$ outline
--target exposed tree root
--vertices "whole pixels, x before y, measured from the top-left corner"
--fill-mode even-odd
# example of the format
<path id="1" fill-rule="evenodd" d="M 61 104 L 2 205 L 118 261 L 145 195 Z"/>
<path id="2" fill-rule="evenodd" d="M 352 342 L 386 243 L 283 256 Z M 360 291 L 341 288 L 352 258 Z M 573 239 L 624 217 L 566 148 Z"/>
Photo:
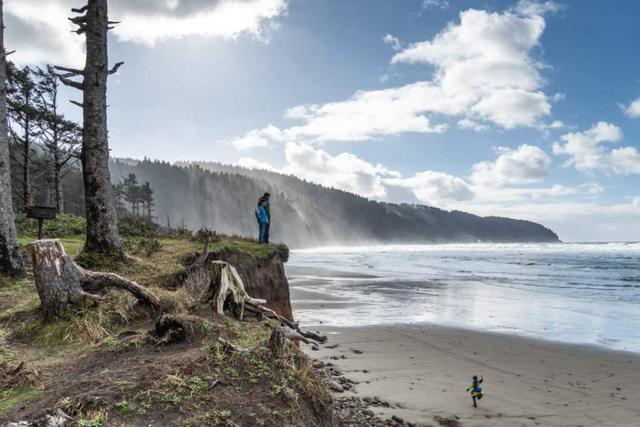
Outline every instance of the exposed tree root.
<path id="1" fill-rule="evenodd" d="M 326 336 L 302 330 L 297 322 L 292 322 L 266 306 L 266 301 L 249 296 L 243 282 L 234 266 L 224 261 L 209 261 L 208 242 L 205 242 L 204 250 L 200 256 L 188 267 L 176 276 L 177 286 L 185 286 L 191 302 L 194 306 L 211 302 L 214 311 L 222 315 L 226 307 L 232 310 L 237 319 L 242 320 L 245 310 L 252 313 L 279 321 L 282 325 L 290 330 L 286 333 L 287 337 L 308 343 L 314 341 L 323 343 L 327 340 Z"/>

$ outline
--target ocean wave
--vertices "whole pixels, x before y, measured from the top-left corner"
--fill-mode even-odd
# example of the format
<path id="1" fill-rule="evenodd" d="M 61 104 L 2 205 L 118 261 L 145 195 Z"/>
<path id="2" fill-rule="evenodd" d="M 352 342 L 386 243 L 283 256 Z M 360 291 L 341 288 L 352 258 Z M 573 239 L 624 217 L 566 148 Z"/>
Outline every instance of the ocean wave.
<path id="1" fill-rule="evenodd" d="M 365 253 L 432 252 L 463 251 L 476 252 L 491 251 L 506 252 L 521 251 L 537 253 L 555 253 L 560 252 L 564 253 L 571 252 L 579 253 L 584 252 L 624 252 L 626 259 L 633 259 L 633 255 L 640 256 L 640 242 L 591 242 L 587 243 L 466 243 L 422 244 L 371 245 L 367 246 L 329 246 L 294 250 L 291 252 L 300 254 L 309 253 L 319 254 L 324 253 L 338 253 L 361 254 Z"/>

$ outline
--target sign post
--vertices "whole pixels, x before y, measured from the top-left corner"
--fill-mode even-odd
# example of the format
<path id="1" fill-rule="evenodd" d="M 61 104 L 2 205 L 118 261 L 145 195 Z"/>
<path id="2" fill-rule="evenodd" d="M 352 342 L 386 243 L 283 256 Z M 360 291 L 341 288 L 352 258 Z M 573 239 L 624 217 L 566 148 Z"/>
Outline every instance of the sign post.
<path id="1" fill-rule="evenodd" d="M 43 223 L 45 219 L 50 220 L 56 219 L 57 210 L 55 207 L 35 206 L 28 206 L 24 209 L 26 210 L 27 218 L 30 218 L 38 220 L 38 240 L 42 240 Z"/>

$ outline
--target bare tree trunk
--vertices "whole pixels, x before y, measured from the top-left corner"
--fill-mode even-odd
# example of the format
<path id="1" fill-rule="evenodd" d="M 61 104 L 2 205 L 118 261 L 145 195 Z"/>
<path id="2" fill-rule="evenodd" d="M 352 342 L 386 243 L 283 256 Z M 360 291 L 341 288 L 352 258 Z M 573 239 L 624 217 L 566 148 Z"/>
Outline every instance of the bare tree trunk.
<path id="1" fill-rule="evenodd" d="M 24 206 L 32 206 L 31 180 L 30 173 L 31 162 L 30 153 L 31 138 L 30 129 L 30 113 L 28 110 L 25 114 L 25 129 L 23 145 L 23 190 Z M 30 98 L 29 94 L 26 94 L 26 104 L 28 108 L 30 105 Z"/>
<path id="2" fill-rule="evenodd" d="M 60 164 L 59 154 L 57 151 L 55 155 L 54 166 L 54 178 L 55 192 L 56 208 L 59 213 L 64 213 L 64 202 L 62 186 L 62 176 L 61 172 L 62 167 Z"/>
<path id="3" fill-rule="evenodd" d="M 54 182 L 55 192 L 56 208 L 59 213 L 62 213 L 64 209 L 63 203 L 62 184 L 62 178 L 61 174 L 63 165 L 62 160 L 60 157 L 60 136 L 59 127 L 57 119 L 58 110 L 57 105 L 57 86 L 55 87 L 52 102 L 52 107 L 54 119 L 52 123 L 53 127 L 52 132 L 52 144 L 53 152 Z"/>
<path id="4" fill-rule="evenodd" d="M 77 306 L 81 306 L 85 300 L 100 301 L 105 298 L 96 294 L 104 292 L 108 288 L 116 288 L 128 291 L 136 297 L 139 301 L 160 310 L 160 301 L 155 295 L 145 288 L 118 275 L 112 273 L 94 272 L 85 270 L 77 265 L 66 252 L 59 239 L 49 239 L 47 240 L 38 240 L 32 244 L 32 256 L 35 282 L 41 302 L 41 311 L 45 321 L 51 321 L 65 317 L 69 309 Z"/>
<path id="5" fill-rule="evenodd" d="M 4 44 L 3 0 L 0 0 L 0 274 L 6 274 L 17 279 L 25 275 L 23 260 L 19 250 L 17 239 L 13 209 L 11 185 L 9 144 L 7 122 L 6 87 L 6 58 Z"/>
<path id="6" fill-rule="evenodd" d="M 109 74 L 107 42 L 108 20 L 108 11 L 107 0 L 89 0 L 86 12 L 86 47 L 87 52 L 83 88 L 84 95 L 83 108 L 83 142 L 82 159 L 86 206 L 87 230 L 84 251 L 123 256 L 121 245 L 116 223 L 116 215 L 109 169 L 109 153 L 107 123 L 107 78 Z"/>

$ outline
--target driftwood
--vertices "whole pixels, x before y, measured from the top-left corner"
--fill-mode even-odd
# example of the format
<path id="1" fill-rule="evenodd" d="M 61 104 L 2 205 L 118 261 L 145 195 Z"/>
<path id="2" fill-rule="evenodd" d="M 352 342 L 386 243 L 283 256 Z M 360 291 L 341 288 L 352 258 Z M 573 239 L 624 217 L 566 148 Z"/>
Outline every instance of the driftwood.
<path id="1" fill-rule="evenodd" d="M 111 288 L 126 290 L 136 297 L 140 302 L 157 309 L 160 309 L 160 301 L 154 294 L 147 289 L 114 273 L 88 271 L 77 265 L 66 252 L 60 240 L 56 239 L 37 240 L 31 245 L 35 282 L 41 302 L 41 311 L 45 321 L 51 321 L 64 317 L 66 310 L 76 306 L 80 306 L 87 300 L 98 302 L 103 301 L 105 298 L 99 294 Z"/>
<path id="2" fill-rule="evenodd" d="M 189 302 L 194 306 L 211 302 L 214 312 L 223 314 L 225 309 L 231 309 L 236 317 L 242 321 L 245 311 L 276 320 L 282 325 L 289 329 L 287 337 L 308 343 L 312 340 L 321 343 L 327 340 L 325 336 L 301 330 L 297 322 L 293 322 L 266 306 L 266 301 L 261 299 L 253 298 L 247 293 L 243 281 L 234 266 L 224 261 L 209 261 L 208 240 L 201 255 L 188 267 L 177 276 L 178 285 L 185 288 L 189 297 Z"/>

